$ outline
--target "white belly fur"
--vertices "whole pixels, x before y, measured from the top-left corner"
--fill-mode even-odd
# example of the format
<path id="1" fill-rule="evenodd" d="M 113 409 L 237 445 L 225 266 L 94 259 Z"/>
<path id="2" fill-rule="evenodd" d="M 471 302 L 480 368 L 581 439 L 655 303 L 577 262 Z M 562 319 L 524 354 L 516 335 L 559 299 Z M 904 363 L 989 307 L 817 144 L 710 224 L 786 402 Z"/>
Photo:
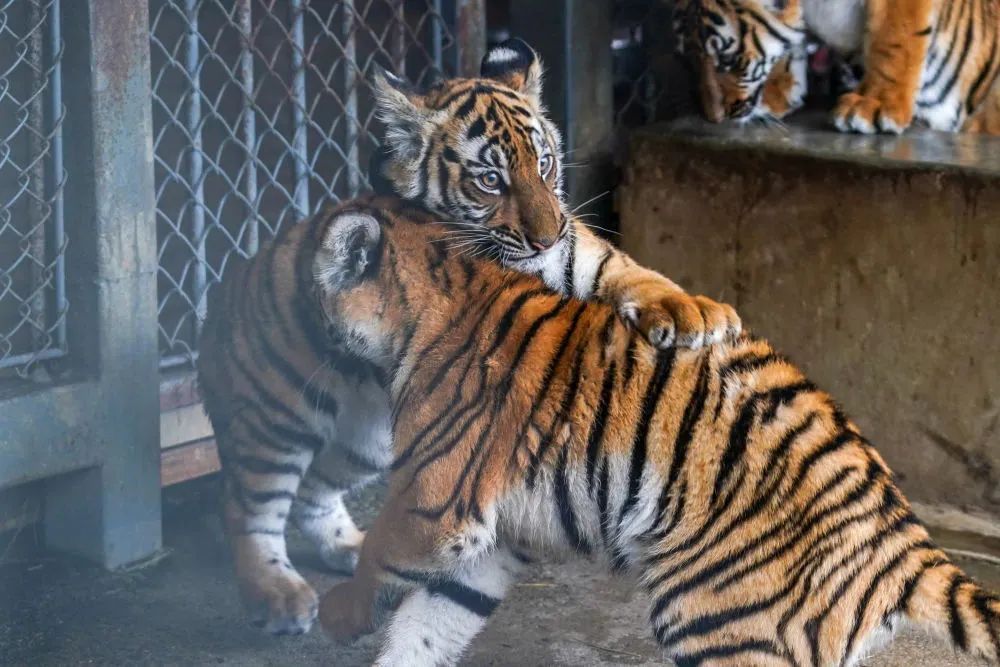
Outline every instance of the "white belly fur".
<path id="1" fill-rule="evenodd" d="M 807 27 L 830 47 L 842 54 L 856 53 L 862 48 L 865 29 L 865 0 L 802 0 L 803 14 Z"/>

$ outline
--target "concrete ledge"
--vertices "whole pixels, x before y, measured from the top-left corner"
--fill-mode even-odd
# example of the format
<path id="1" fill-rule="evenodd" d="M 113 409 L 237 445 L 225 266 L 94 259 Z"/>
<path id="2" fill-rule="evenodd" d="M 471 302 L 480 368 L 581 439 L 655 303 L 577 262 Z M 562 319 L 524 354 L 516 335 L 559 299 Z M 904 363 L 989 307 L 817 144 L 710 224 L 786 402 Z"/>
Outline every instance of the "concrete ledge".
<path id="1" fill-rule="evenodd" d="M 665 273 L 688 288 L 735 304 L 749 326 L 794 358 L 820 384 L 831 391 L 884 454 L 912 499 L 1000 516 L 1000 140 L 922 132 L 887 138 L 847 136 L 817 128 L 817 121 L 786 131 L 718 126 L 687 119 L 667 126 L 654 126 L 635 133 L 618 203 L 623 247 L 641 263 Z"/>

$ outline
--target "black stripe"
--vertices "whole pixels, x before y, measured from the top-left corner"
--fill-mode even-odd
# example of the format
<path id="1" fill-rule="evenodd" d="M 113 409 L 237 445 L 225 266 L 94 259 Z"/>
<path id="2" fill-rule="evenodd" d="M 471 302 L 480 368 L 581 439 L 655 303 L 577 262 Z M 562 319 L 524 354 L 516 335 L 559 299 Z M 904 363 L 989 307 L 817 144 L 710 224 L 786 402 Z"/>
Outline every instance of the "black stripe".
<path id="1" fill-rule="evenodd" d="M 959 589 L 969 581 L 963 574 L 956 574 L 953 579 L 947 595 L 948 600 L 949 630 L 953 643 L 964 651 L 968 651 L 968 639 L 966 631 L 959 607 L 958 598 Z"/>
<path id="2" fill-rule="evenodd" d="M 564 267 L 563 278 L 563 292 L 571 296 L 575 296 L 574 291 L 574 273 L 576 254 L 576 236 L 571 230 L 567 239 L 566 259 Z"/>
<path id="3" fill-rule="evenodd" d="M 685 463 L 688 449 L 694 435 L 695 428 L 700 420 L 707 400 L 709 383 L 711 377 L 709 360 L 705 359 L 701 362 L 701 366 L 693 394 L 688 402 L 678 431 L 675 440 L 670 468 L 658 502 L 657 519 L 661 517 L 666 507 L 669 495 L 674 486 Z"/>
<path id="4" fill-rule="evenodd" d="M 278 463 L 265 459 L 254 456 L 244 455 L 239 455 L 236 460 L 237 465 L 242 469 L 252 474 L 265 475 L 289 475 L 300 477 L 305 473 L 301 466 L 291 463 Z"/>
<path id="5" fill-rule="evenodd" d="M 590 289 L 590 293 L 581 296 L 584 298 L 588 298 L 597 293 L 606 267 L 613 254 L 613 252 L 609 250 L 605 250 L 604 254 L 595 272 Z"/>
<path id="6" fill-rule="evenodd" d="M 589 554 L 591 550 L 590 545 L 580 531 L 576 520 L 569 489 L 567 466 L 569 447 L 565 445 L 560 452 L 555 477 L 554 491 L 556 504 L 559 511 L 560 521 L 568 541 L 573 548 L 582 553 Z"/>
<path id="7" fill-rule="evenodd" d="M 761 639 L 749 640 L 736 644 L 727 644 L 704 649 L 694 653 L 675 655 L 671 656 L 678 667 L 700 667 L 713 659 L 747 655 L 751 653 L 763 653 L 775 656 L 781 656 L 781 652 L 773 642 Z M 745 664 L 753 664 L 749 662 Z"/>
<path id="8" fill-rule="evenodd" d="M 874 594 L 878 590 L 883 578 L 891 572 L 913 553 L 914 549 L 931 546 L 928 540 L 908 547 L 902 551 L 880 569 L 871 580 L 868 587 L 862 596 L 854 614 L 854 623 L 846 641 L 845 657 L 850 655 L 857 637 L 864 614 Z M 857 575 L 848 579 L 847 583 L 852 583 Z"/>
<path id="9" fill-rule="evenodd" d="M 484 618 L 489 617 L 499 605 L 501 600 L 493 597 L 453 580 L 437 581 L 430 584 L 427 589 L 430 594 L 447 598 L 470 612 Z"/>
<path id="10" fill-rule="evenodd" d="M 994 653 L 993 658 L 1000 658 L 1000 636 L 998 636 L 997 626 L 998 620 L 997 614 L 990 609 L 990 602 L 996 602 L 996 599 L 983 591 L 977 589 L 973 595 L 973 606 L 980 619 L 981 622 L 985 627 L 993 645 Z"/>
<path id="11" fill-rule="evenodd" d="M 647 455 L 649 431 L 652 419 L 660 402 L 660 398 L 669 379 L 675 358 L 676 347 L 657 352 L 657 360 L 643 400 L 639 423 L 636 429 L 632 444 L 632 455 L 629 476 L 628 493 L 619 515 L 619 523 L 623 520 L 625 515 L 637 502 Z"/>
<path id="12" fill-rule="evenodd" d="M 587 442 L 586 475 L 588 489 L 593 491 L 595 474 L 598 458 L 607 424 L 607 420 L 610 409 L 615 376 L 617 371 L 617 362 L 613 359 L 611 363 L 605 370 L 599 402 L 595 416 L 590 426 Z"/>

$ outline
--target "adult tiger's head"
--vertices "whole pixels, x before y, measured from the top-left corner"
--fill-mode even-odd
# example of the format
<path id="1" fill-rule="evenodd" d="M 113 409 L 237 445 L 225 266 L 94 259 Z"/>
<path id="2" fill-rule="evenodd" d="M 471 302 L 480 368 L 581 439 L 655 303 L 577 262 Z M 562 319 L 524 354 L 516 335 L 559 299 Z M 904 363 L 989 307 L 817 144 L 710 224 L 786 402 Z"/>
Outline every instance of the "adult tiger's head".
<path id="1" fill-rule="evenodd" d="M 557 129 L 546 117 L 541 99 L 542 65 L 534 51 L 521 40 L 512 39 L 490 50 L 483 59 L 480 78 L 458 78 L 440 81 L 421 90 L 386 72 L 378 73 L 374 83 L 378 114 L 385 127 L 385 143 L 371 174 L 377 192 L 390 192 L 414 201 L 460 227 L 457 237 L 471 246 L 482 247 L 506 264 L 522 265 L 542 256 L 564 239 L 570 226 L 563 202 L 561 138 Z"/>
<path id="2" fill-rule="evenodd" d="M 680 51 L 689 57 L 697 72 L 700 98 L 704 115 L 714 123 L 730 119 L 745 121 L 757 118 L 780 117 L 802 104 L 805 76 L 804 43 L 806 38 L 800 4 L 797 0 L 678 0 L 675 6 L 674 24 Z"/>

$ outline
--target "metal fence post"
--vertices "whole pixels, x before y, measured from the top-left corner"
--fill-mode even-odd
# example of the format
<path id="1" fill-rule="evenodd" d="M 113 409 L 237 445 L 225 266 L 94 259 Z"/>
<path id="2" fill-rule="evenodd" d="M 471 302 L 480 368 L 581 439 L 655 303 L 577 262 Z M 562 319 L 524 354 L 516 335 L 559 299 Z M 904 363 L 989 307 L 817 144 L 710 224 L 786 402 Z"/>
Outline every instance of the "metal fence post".
<path id="1" fill-rule="evenodd" d="M 552 117 L 563 132 L 567 161 L 575 166 L 568 171 L 567 188 L 570 202 L 575 205 L 600 196 L 580 212 L 596 212 L 604 221 L 610 217 L 611 197 L 605 193 L 611 188 L 613 176 L 613 145 L 614 117 L 612 79 L 612 3 L 589 0 L 553 0 L 546 2 L 531 0 L 511 0 L 511 32 L 531 44 L 540 53 L 546 68 L 544 94 Z"/>
<path id="2" fill-rule="evenodd" d="M 435 4 L 435 8 L 454 26 L 454 43 L 446 50 L 445 59 L 456 76 L 477 76 L 486 46 L 486 19 L 485 0 L 442 0 L 440 5 Z"/>
<path id="3" fill-rule="evenodd" d="M 83 361 L 83 372 L 96 379 L 87 390 L 85 415 L 55 417 L 85 430 L 65 446 L 87 448 L 95 465 L 53 479 L 46 484 L 45 536 L 49 546 L 75 552 L 114 568 L 149 556 L 161 547 L 159 468 L 156 254 L 150 96 L 149 23 L 147 2 L 132 0 L 91 0 L 63 3 L 66 50 L 74 56 L 65 61 L 63 81 L 67 110 L 66 128 L 68 181 L 66 215 L 77 252 L 69 258 L 77 325 L 87 318 L 86 332 L 73 339 L 71 354 Z"/>

